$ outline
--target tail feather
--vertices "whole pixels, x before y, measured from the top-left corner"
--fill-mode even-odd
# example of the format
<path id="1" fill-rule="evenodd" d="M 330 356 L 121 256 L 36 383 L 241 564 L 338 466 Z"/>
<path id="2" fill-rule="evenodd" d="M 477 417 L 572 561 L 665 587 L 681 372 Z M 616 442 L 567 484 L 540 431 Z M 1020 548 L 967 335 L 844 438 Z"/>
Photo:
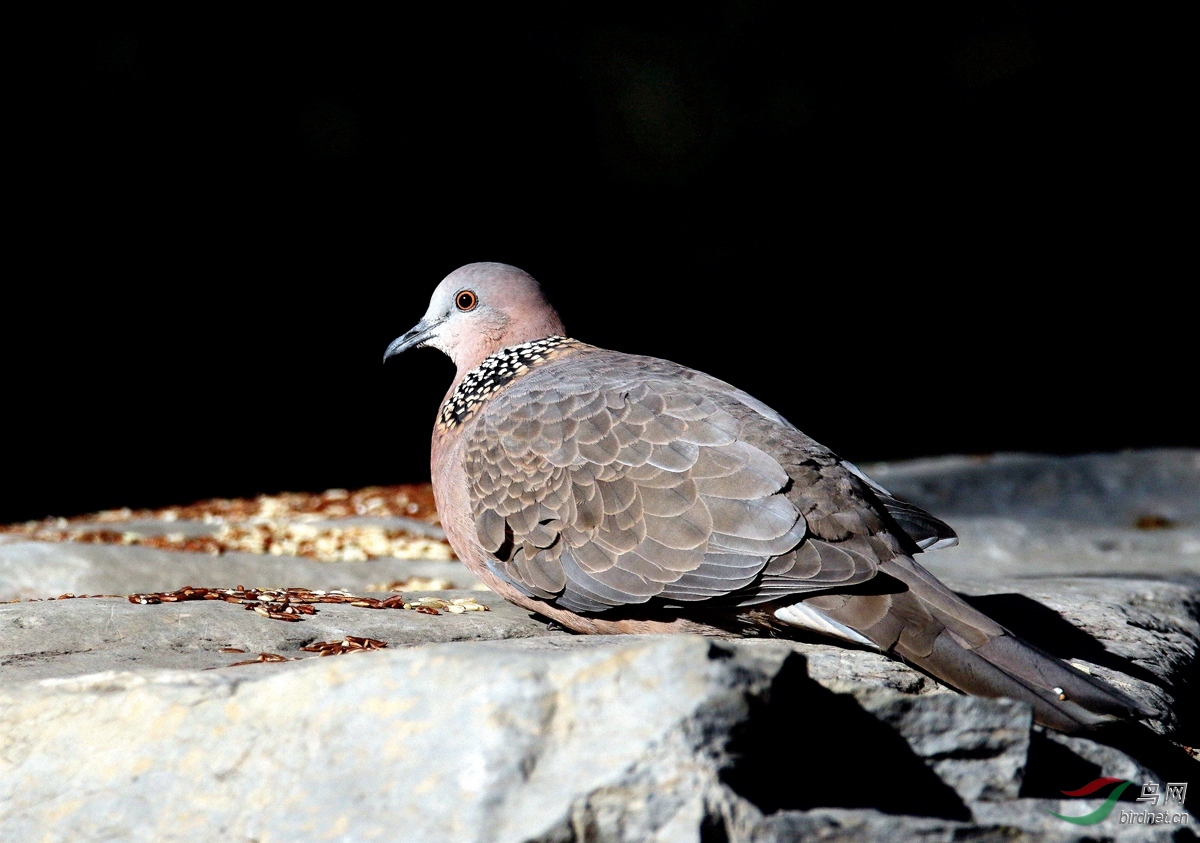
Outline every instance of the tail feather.
<path id="1" fill-rule="evenodd" d="M 1044 654 L 1011 635 L 1003 635 L 974 650 L 963 647 L 944 633 L 936 641 L 932 652 L 928 656 L 907 659 L 961 691 L 983 697 L 1006 697 L 1030 703 L 1036 723 L 1065 732 L 1084 731 L 1120 719 L 1150 715 L 1118 692 Z"/>
<path id="2" fill-rule="evenodd" d="M 870 584 L 873 593 L 816 595 L 804 601 L 808 606 L 873 641 L 882 651 L 894 653 L 961 691 L 984 697 L 1011 697 L 1031 704 L 1036 721 L 1067 733 L 1092 728 L 1119 718 L 1154 717 L 1158 712 L 1146 709 L 1108 685 L 1072 667 L 1023 640 L 961 599 L 909 557 L 898 557 L 881 566 L 880 573 Z"/>
<path id="3" fill-rule="evenodd" d="M 1094 713 L 1120 718 L 1154 717 L 1158 712 L 1143 707 L 1116 689 L 1090 676 L 1019 638 L 1007 634 L 991 640 L 974 651 L 978 654 L 1011 675 L 1037 689 L 1050 688 L 1060 702 L 1072 702 Z"/>

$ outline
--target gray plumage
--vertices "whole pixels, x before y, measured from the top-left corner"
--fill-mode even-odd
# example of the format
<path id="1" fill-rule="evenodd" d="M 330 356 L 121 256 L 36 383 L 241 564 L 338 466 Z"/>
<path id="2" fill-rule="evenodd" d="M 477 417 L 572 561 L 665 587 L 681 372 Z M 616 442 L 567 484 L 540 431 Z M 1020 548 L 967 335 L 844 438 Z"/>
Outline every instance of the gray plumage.
<path id="1" fill-rule="evenodd" d="M 601 349 L 566 337 L 561 321 L 528 274 L 501 264 L 471 264 L 446 277 L 420 324 L 389 347 L 386 357 L 417 345 L 436 346 L 454 358 L 459 370 L 434 425 L 432 460 L 434 491 L 451 544 L 464 563 L 504 597 L 582 632 L 646 632 L 692 630 L 715 634 L 778 633 L 800 625 L 896 654 L 970 694 L 1013 697 L 1030 702 L 1040 723 L 1071 731 L 1116 717 L 1149 716 L 1123 695 L 1031 647 L 959 598 L 912 559 L 923 550 L 955 543 L 951 528 L 919 507 L 900 501 L 756 399 L 718 379 L 668 361 Z"/>

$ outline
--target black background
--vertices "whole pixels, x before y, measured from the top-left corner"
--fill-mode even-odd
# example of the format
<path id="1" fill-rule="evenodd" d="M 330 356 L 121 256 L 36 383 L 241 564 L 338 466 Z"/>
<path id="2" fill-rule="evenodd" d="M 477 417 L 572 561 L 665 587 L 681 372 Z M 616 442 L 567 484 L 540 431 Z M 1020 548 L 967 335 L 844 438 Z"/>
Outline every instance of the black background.
<path id="1" fill-rule="evenodd" d="M 952 11 L 832 4 L 724 3 L 675 12 L 559 6 L 414 10 L 392 3 L 233 9 L 210 4 L 41 5 L 11 26 L 7 251 L 0 394 L 4 449 L 0 521 L 270 492 L 428 479 L 428 428 L 453 368 L 437 351 L 415 351 L 380 366 L 383 348 L 421 317 L 435 283 L 463 262 L 494 259 L 522 266 L 542 281 L 574 336 L 599 345 L 672 358 L 730 380 L 776 407 L 805 431 L 854 461 L 1014 449 L 1066 453 L 1200 442 L 1192 415 L 1194 292 L 1194 182 L 1183 124 L 1195 101 L 1184 83 L 1184 22 L 1147 7 L 1032 2 L 960 4 Z"/>

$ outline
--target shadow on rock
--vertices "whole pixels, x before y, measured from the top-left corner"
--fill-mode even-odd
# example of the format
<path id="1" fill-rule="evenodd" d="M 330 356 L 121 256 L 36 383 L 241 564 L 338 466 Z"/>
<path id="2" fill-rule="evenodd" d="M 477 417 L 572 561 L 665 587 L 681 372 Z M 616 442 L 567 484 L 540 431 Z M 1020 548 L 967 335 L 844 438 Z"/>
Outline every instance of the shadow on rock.
<path id="1" fill-rule="evenodd" d="M 1031 735 L 1028 762 L 1020 793 L 1021 798 L 1038 798 L 1063 799 L 1063 790 L 1071 790 L 1106 775 L 1100 765 L 1082 758 L 1066 746 L 1051 740 L 1040 730 L 1035 730 Z"/>
<path id="2" fill-rule="evenodd" d="M 755 704 L 760 707 L 734 737 L 729 748 L 735 760 L 722 777 L 727 785 L 767 813 L 823 807 L 874 808 L 882 812 L 966 820 L 971 814 L 956 792 L 941 780 L 897 733 L 870 714 L 851 696 L 831 692 L 808 677 L 804 658 L 795 654 L 782 666 L 766 697 Z"/>
<path id="3" fill-rule="evenodd" d="M 1131 760 L 1160 783 L 1200 780 L 1200 763 L 1191 757 L 1178 745 L 1140 724 L 1127 722 L 1115 724 L 1078 736 L 1100 747 L 1089 751 L 1095 761 L 1082 757 L 1070 743 L 1070 739 L 1037 730 L 1031 735 L 1028 762 L 1020 793 L 1020 797 L 1064 799 L 1063 791 L 1073 789 L 1103 776 L 1129 776 L 1121 767 Z M 1131 788 L 1118 799 L 1125 802 L 1135 802 L 1140 791 Z M 1108 752 L 1102 747 L 1109 747 L 1117 753 Z"/>
<path id="4" fill-rule="evenodd" d="M 1113 748 L 1125 753 L 1144 767 L 1154 772 L 1164 781 L 1200 781 L 1200 761 L 1195 760 L 1176 744 L 1138 723 L 1126 722 L 1108 726 L 1088 736 L 1096 742 Z"/>

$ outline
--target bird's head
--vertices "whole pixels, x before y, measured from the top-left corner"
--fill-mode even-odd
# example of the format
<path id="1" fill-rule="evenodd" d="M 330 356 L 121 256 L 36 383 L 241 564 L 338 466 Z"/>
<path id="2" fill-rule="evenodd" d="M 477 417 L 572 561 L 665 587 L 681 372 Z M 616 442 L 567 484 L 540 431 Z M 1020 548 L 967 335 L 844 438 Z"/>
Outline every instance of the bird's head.
<path id="1" fill-rule="evenodd" d="M 500 263 L 472 263 L 455 270 L 442 281 L 435 290 L 425 315 L 412 329 L 392 342 L 385 351 L 384 360 L 413 347 L 433 347 L 442 351 L 452 359 L 461 374 L 474 368 L 483 360 L 500 349 L 550 336 L 563 335 L 565 330 L 557 313 L 547 301 L 537 281 L 521 269 Z"/>

